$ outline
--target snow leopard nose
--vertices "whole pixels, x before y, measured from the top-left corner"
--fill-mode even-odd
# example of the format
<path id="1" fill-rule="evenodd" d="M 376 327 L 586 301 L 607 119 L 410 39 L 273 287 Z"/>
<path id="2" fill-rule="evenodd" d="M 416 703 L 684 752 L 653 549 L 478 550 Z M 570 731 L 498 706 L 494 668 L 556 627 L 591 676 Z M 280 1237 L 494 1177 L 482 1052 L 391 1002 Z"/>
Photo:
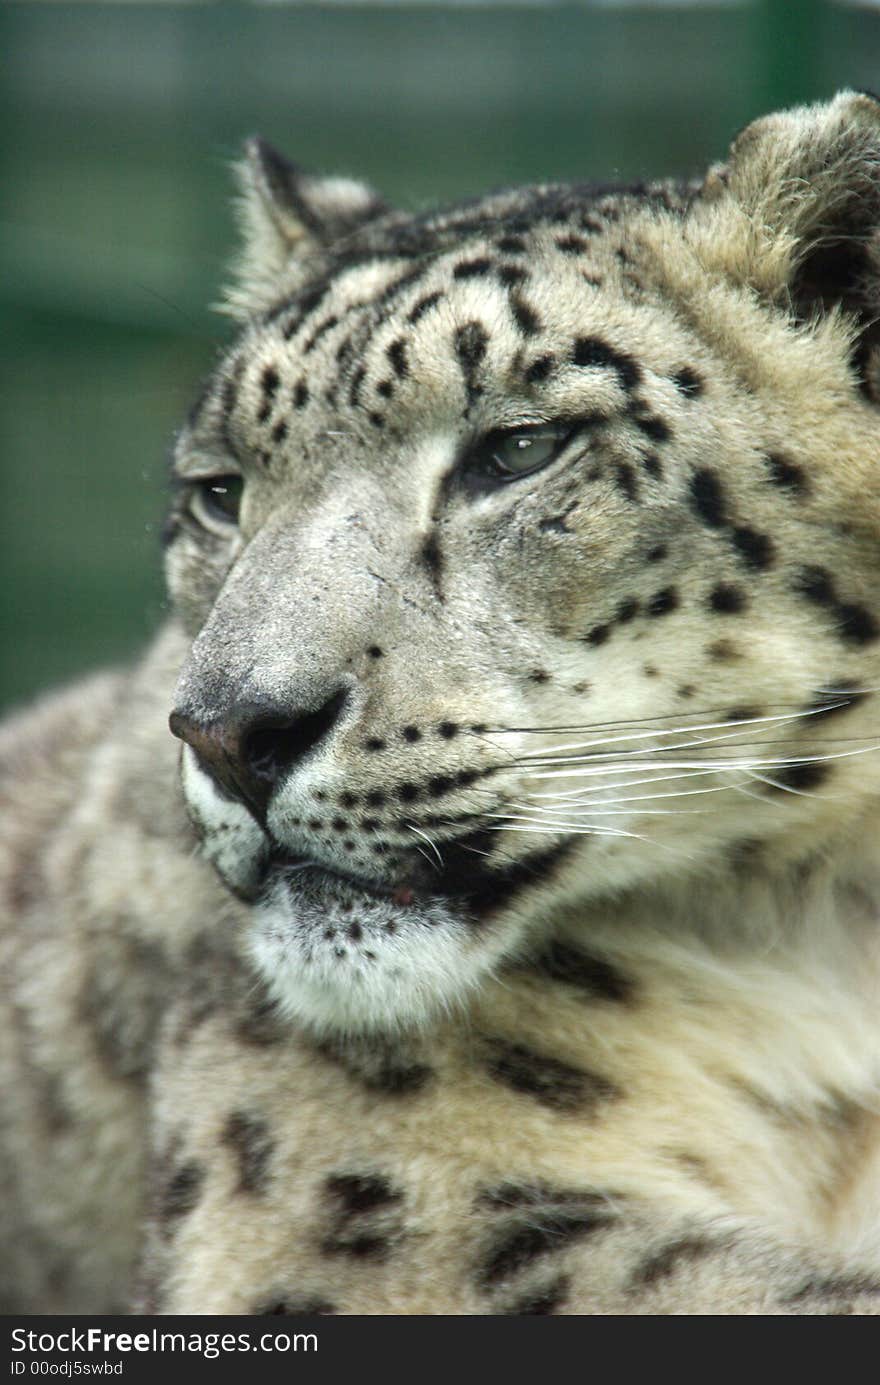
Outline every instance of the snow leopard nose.
<path id="1" fill-rule="evenodd" d="M 191 746 L 203 768 L 225 792 L 241 802 L 261 819 L 275 786 L 302 758 L 322 741 L 337 723 L 349 698 L 349 690 L 344 688 L 331 695 L 318 709 L 301 712 L 264 703 L 236 705 L 221 718 L 204 723 L 181 711 L 173 711 L 168 721 L 172 733 Z"/>

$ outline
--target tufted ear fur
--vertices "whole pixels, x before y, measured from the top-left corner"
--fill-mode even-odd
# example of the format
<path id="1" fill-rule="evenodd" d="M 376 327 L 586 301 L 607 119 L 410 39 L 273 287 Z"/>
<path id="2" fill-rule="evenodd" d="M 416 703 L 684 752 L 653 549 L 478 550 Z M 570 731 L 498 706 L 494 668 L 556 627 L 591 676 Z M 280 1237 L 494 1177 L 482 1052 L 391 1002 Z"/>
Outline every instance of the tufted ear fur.
<path id="1" fill-rule="evenodd" d="M 300 280 L 306 260 L 333 245 L 365 223 L 388 210 L 382 200 L 367 184 L 341 177 L 316 177 L 303 172 L 258 136 L 246 141 L 244 160 L 236 167 L 242 194 L 239 205 L 244 244 L 224 306 L 226 312 L 242 320 L 267 309 Z"/>
<path id="2" fill-rule="evenodd" d="M 831 101 L 771 115 L 748 125 L 732 144 L 728 164 L 711 169 L 694 208 L 695 247 L 703 261 L 789 311 L 797 323 L 815 320 L 839 305 L 850 317 L 853 329 L 853 359 L 869 396 L 880 401 L 880 102 L 865 93 L 843 92 Z"/>

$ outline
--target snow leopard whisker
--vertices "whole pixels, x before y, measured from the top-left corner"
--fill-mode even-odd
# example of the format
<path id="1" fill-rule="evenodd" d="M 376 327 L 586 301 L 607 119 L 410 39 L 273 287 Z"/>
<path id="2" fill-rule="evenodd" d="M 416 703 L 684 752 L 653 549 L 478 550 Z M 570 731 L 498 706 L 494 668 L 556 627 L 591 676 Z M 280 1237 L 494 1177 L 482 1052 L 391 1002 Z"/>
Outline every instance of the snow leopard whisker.
<path id="1" fill-rule="evenodd" d="M 524 833 L 532 835 L 551 835 L 609 837 L 632 839 L 677 858 L 692 861 L 697 859 L 681 846 L 659 841 L 638 833 L 597 824 L 571 825 L 565 828 L 547 825 L 541 822 L 531 823 L 526 819 L 524 826 L 516 822 L 491 827 L 487 830 L 498 832 L 504 831 Z"/>
<path id="2" fill-rule="evenodd" d="M 603 804 L 584 805 L 582 812 L 596 817 L 617 816 L 633 816 L 633 810 L 626 808 L 621 809 Z M 649 816 L 669 816 L 702 815 L 707 810 L 699 809 L 638 809 L 638 817 Z M 549 808 L 541 808 L 542 820 L 546 822 L 557 822 L 553 811 L 563 811 Z M 522 820 L 522 815 L 505 813 L 490 816 L 512 820 Z M 523 807 L 528 811 L 535 812 L 527 805 L 514 805 Z M 565 822 L 558 822 L 557 825 L 566 826 Z"/>
<path id="3" fill-rule="evenodd" d="M 639 765 L 634 765 L 631 772 L 636 773 L 643 769 L 711 769 L 718 770 L 768 768 L 784 768 L 794 765 L 817 764 L 871 753 L 880 749 L 880 744 L 875 743 L 858 749 L 822 755 L 796 754 L 760 759 L 756 759 L 733 756 L 678 761 L 660 760 L 655 763 L 641 761 Z M 587 766 L 584 762 L 593 757 L 583 757 L 579 767 L 567 769 L 543 769 L 533 777 L 539 779 L 602 775 L 609 772 L 609 766 Z M 615 772 L 628 773 L 628 767 L 619 763 L 613 767 Z"/>
<path id="4" fill-rule="evenodd" d="M 409 822 L 406 825 L 407 829 L 414 833 L 425 841 L 433 852 L 437 859 L 438 866 L 434 868 L 442 870 L 445 864 L 442 855 L 435 842 L 424 832 Z M 422 852 L 423 856 L 426 853 Z"/>
<path id="5" fill-rule="evenodd" d="M 575 835 L 601 835 L 632 838 L 644 841 L 648 839 L 623 829 L 608 827 L 603 825 L 577 824 L 568 825 L 564 824 L 548 824 L 542 821 L 533 821 L 527 818 L 514 818 L 487 829 L 496 832 L 506 831 L 535 832 L 546 835 L 551 834 L 557 835 L 563 831 L 570 831 Z"/>
<path id="6" fill-rule="evenodd" d="M 604 807 L 614 804 L 650 801 L 724 793 L 732 786 L 724 784 L 705 788 L 666 791 L 652 794 L 626 795 L 609 799 L 605 798 L 596 801 L 598 806 Z M 546 806 L 548 811 L 554 811 L 558 808 L 568 807 L 573 810 L 580 807 L 589 810 L 589 804 L 584 802 L 582 796 L 552 795 L 557 800 L 555 804 Z M 511 806 L 523 807 L 527 805 L 515 804 Z M 544 811 L 544 806 L 538 805 L 540 811 Z M 551 797 L 549 794 L 534 797 Z M 608 792 L 604 789 L 592 792 Z"/>
<path id="7" fill-rule="evenodd" d="M 572 733 L 590 733 L 605 729 L 618 730 L 629 726 L 639 728 L 646 727 L 662 721 L 681 720 L 681 710 L 667 713 L 595 722 L 533 726 L 488 727 L 486 732 L 470 733 L 476 735 Z M 846 689 L 813 688 L 805 690 L 805 696 L 819 696 L 835 700 L 835 707 L 821 708 L 805 707 L 801 701 L 763 703 L 770 710 L 789 709 L 791 715 L 797 718 L 826 710 L 838 710 L 847 706 L 855 699 L 880 691 L 880 686 Z M 691 715 L 698 717 L 725 716 L 731 705 L 729 701 L 722 706 L 692 708 Z"/>
<path id="8" fill-rule="evenodd" d="M 783 781 L 775 779 L 768 775 L 760 774 L 749 774 L 750 782 L 760 783 L 784 793 L 812 799 L 819 796 L 812 791 L 796 787 Z M 824 801 L 835 801 L 835 796 L 825 792 L 822 796 Z"/>
<path id="9" fill-rule="evenodd" d="M 702 739 L 696 742 L 667 746 L 652 746 L 635 749 L 623 749 L 607 752 L 591 752 L 583 755 L 550 757 L 544 760 L 526 760 L 519 762 L 519 768 L 530 770 L 572 764 L 604 764 L 609 766 L 608 773 L 620 767 L 621 772 L 632 772 L 626 764 L 628 760 L 637 760 L 644 766 L 643 756 L 653 755 L 659 757 L 673 756 L 684 750 L 694 750 L 706 745 L 716 745 L 733 738 L 727 736 Z M 763 751 L 775 746 L 787 746 L 790 752 L 784 759 L 800 763 L 820 759 L 826 753 L 820 747 L 853 744 L 861 744 L 866 749 L 876 748 L 873 744 L 863 745 L 872 739 L 866 736 L 847 737 L 823 737 L 813 741 L 810 748 L 799 750 L 789 737 L 738 742 L 735 749 L 742 752 Z M 715 758 L 721 758 L 720 754 L 704 762 L 711 765 Z M 676 760 L 665 760 L 670 767 L 674 767 Z M 730 757 L 731 763 L 742 757 L 738 755 Z"/>
<path id="10" fill-rule="evenodd" d="M 647 785 L 703 777 L 716 773 L 715 769 L 689 770 L 685 775 L 677 772 L 645 776 L 644 778 L 600 785 L 592 785 L 581 789 L 573 788 L 557 791 L 529 792 L 528 797 L 532 799 L 543 799 L 578 802 L 585 796 L 596 793 L 607 793 L 619 788 L 630 789 Z M 715 792 L 719 790 L 714 788 L 710 790 L 687 790 L 681 792 Z M 616 767 L 609 767 L 607 772 L 611 774 L 616 773 Z"/>
<path id="11" fill-rule="evenodd" d="M 672 755 L 687 750 L 697 749 L 703 746 L 716 745 L 731 741 L 738 741 L 737 750 L 761 749 L 776 745 L 791 746 L 792 757 L 800 760 L 814 757 L 809 750 L 798 751 L 790 737 L 760 738 L 742 742 L 734 732 L 719 736 L 701 737 L 691 742 L 680 742 L 670 745 L 651 745 L 644 747 L 624 748 L 607 751 L 601 750 L 590 750 L 584 753 L 569 755 L 557 755 L 549 754 L 541 758 L 526 757 L 519 762 L 521 768 L 541 767 L 550 764 L 582 763 L 586 762 L 635 759 L 648 755 Z M 868 736 L 836 737 L 817 737 L 811 745 L 863 743 L 872 739 Z"/>
<path id="12" fill-rule="evenodd" d="M 720 730 L 727 734 L 721 736 L 699 739 L 690 743 L 694 745 L 710 743 L 714 740 L 728 739 L 746 733 L 746 728 L 783 722 L 799 721 L 804 717 L 820 715 L 829 708 L 823 706 L 806 712 L 787 713 L 768 716 L 738 718 L 681 727 L 670 728 L 658 733 L 663 736 L 694 735 L 699 732 Z M 596 746 L 605 746 L 625 741 L 655 738 L 658 734 L 657 730 L 641 730 L 608 737 L 600 737 L 595 740 L 551 747 L 528 753 L 522 758 L 525 763 L 533 758 L 540 759 L 573 751 L 589 750 Z"/>

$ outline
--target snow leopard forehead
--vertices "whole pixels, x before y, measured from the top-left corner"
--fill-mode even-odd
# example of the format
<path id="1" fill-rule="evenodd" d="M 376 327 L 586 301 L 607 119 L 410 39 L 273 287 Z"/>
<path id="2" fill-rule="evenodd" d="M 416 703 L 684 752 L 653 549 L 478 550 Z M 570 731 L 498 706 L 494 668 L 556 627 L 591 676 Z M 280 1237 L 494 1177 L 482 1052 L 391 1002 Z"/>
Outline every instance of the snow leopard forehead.
<path id="1" fill-rule="evenodd" d="M 631 348 L 640 335 L 632 314 L 660 292 L 639 260 L 635 226 L 658 210 L 677 217 L 687 207 L 688 187 L 670 182 L 623 189 L 577 185 L 524 187 L 415 217 L 384 212 L 328 245 L 310 244 L 278 268 L 271 302 L 245 318 L 245 329 L 192 418 L 197 442 L 205 432 L 236 458 L 277 467 L 294 432 L 298 438 L 298 466 L 308 465 L 308 436 L 319 428 L 323 462 L 334 449 L 333 438 L 354 430 L 379 446 L 411 434 L 414 423 L 502 429 L 561 415 L 610 410 L 621 386 L 646 438 L 661 436 L 665 428 L 638 394 L 643 372 Z M 698 375 L 664 348 L 662 330 L 653 332 L 664 363 L 683 394 L 699 390 Z"/>

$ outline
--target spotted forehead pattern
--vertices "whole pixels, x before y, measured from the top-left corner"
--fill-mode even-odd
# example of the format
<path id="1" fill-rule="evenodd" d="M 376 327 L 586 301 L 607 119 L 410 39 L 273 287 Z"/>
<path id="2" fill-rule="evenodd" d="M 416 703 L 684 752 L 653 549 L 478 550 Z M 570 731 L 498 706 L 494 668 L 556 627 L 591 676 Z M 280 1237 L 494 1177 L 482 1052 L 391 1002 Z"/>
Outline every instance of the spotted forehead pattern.
<path id="1" fill-rule="evenodd" d="M 687 186 L 669 181 L 614 192 L 586 187 L 521 189 L 444 213 L 409 219 L 391 216 L 355 234 L 317 265 L 312 279 L 261 317 L 223 365 L 214 386 L 192 415 L 195 424 L 208 397 L 220 402 L 222 443 L 237 457 L 245 447 L 235 420 L 243 384 L 249 383 L 259 401 L 242 426 L 261 430 L 256 459 L 268 466 L 274 449 L 285 443 L 296 416 L 317 405 L 329 416 L 339 411 L 378 432 L 393 424 L 394 399 L 401 385 L 412 377 L 414 348 L 443 305 L 456 300 L 456 323 L 448 346 L 465 385 L 467 411 L 482 395 L 491 319 L 505 316 L 520 345 L 510 365 L 512 381 L 531 392 L 545 384 L 562 365 L 613 367 L 624 389 L 635 391 L 641 374 L 632 357 L 592 338 L 573 338 L 564 358 L 540 345 L 546 321 L 540 300 L 554 287 L 564 263 L 584 288 L 599 292 L 608 286 L 638 301 L 646 292 L 626 245 L 630 217 L 651 206 L 683 212 L 690 196 Z M 683 393 L 700 391 L 699 377 L 685 366 L 678 381 Z M 647 436 L 663 436 L 662 424 L 646 415 L 641 425 Z M 297 378 L 290 382 L 281 363 L 298 362 Z M 461 308 L 479 302 L 470 321 Z M 254 365 L 254 342 L 260 341 L 260 363 Z M 479 296 L 457 292 L 478 285 Z M 279 362 L 265 361 L 275 347 Z M 250 436 L 246 452 L 255 454 Z"/>

